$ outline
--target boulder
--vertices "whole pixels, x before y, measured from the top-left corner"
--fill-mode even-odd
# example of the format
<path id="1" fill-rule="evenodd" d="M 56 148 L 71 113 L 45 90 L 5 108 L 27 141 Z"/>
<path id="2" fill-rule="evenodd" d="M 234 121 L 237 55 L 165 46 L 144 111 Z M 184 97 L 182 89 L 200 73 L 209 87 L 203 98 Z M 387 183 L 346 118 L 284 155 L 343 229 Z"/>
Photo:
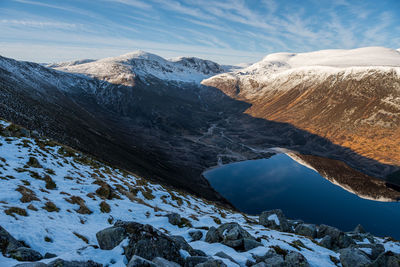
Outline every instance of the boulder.
<path id="1" fill-rule="evenodd" d="M 184 260 L 180 254 L 181 244 L 168 236 L 149 225 L 145 225 L 134 222 L 125 222 L 119 221 L 113 226 L 124 228 L 129 239 L 129 243 L 125 248 L 125 255 L 129 261 L 134 255 L 135 255 L 151 261 L 155 258 L 159 257 L 182 264 Z"/>
<path id="2" fill-rule="evenodd" d="M 361 267 L 368 266 L 371 262 L 367 255 L 358 249 L 354 248 L 347 248 L 339 250 L 340 256 L 340 260 L 343 267 Z"/>
<path id="3" fill-rule="evenodd" d="M 4 228 L 0 226 L 0 249 L 3 254 L 9 254 L 10 252 L 11 251 L 23 246 L 23 245 L 7 232 Z"/>
<path id="4" fill-rule="evenodd" d="M 233 258 L 225 253 L 226 252 L 221 251 L 217 253 L 213 256 L 218 256 L 218 257 L 227 259 L 234 263 L 238 264 Z"/>
<path id="5" fill-rule="evenodd" d="M 139 256 L 135 255 L 130 259 L 130 260 L 128 264 L 127 263 L 127 267 L 156 267 L 158 266 L 154 263 Z"/>
<path id="6" fill-rule="evenodd" d="M 196 231 L 190 231 L 189 233 L 190 237 L 191 235 L 192 241 L 196 241 L 201 239 L 203 237 L 203 233 L 199 230 L 194 230 Z"/>
<path id="7" fill-rule="evenodd" d="M 253 237 L 236 222 L 232 222 L 230 223 L 225 223 L 221 225 L 216 229 L 211 227 L 207 233 L 206 238 L 206 242 L 214 243 L 215 242 L 220 242 L 223 244 L 233 248 L 239 251 L 246 251 L 257 246 L 261 244 L 256 241 L 254 237 Z M 245 239 L 247 239 L 246 242 L 247 247 L 245 247 Z M 251 240 L 256 242 L 249 241 Z"/>
<path id="8" fill-rule="evenodd" d="M 378 258 L 371 263 L 368 267 L 400 267 L 400 254 L 396 254 L 391 251 L 387 251 L 378 256 Z"/>
<path id="9" fill-rule="evenodd" d="M 181 216 L 177 213 L 171 213 L 167 215 L 169 223 L 173 225 L 180 225 L 181 223 Z"/>
<path id="10" fill-rule="evenodd" d="M 248 251 L 254 248 L 261 246 L 264 246 L 261 243 L 253 239 L 245 238 L 243 240 L 244 251 Z"/>
<path id="11" fill-rule="evenodd" d="M 43 258 L 45 259 L 49 259 L 57 257 L 57 255 L 52 253 L 47 253 L 49 252 L 45 253 L 45 254 Z"/>
<path id="12" fill-rule="evenodd" d="M 86 261 L 67 261 L 60 259 L 56 259 L 48 264 L 47 266 L 50 267 L 103 267 L 103 265 L 92 261 L 91 260 L 84 262 Z"/>
<path id="13" fill-rule="evenodd" d="M 256 263 L 263 262 L 267 259 L 270 258 L 275 257 L 273 256 L 278 256 L 282 257 L 282 261 L 283 259 L 284 258 L 280 255 L 278 255 L 274 249 L 269 249 L 265 254 L 261 256 L 257 255 L 253 255 L 253 256 L 256 261 Z"/>
<path id="14" fill-rule="evenodd" d="M 111 250 L 120 244 L 126 237 L 126 233 L 124 228 L 122 227 L 110 227 L 96 233 L 96 237 L 100 248 L 104 250 Z"/>
<path id="15" fill-rule="evenodd" d="M 11 251 L 9 254 L 10 257 L 19 261 L 38 261 L 42 259 L 43 259 L 42 255 L 38 252 L 30 248 L 22 247 L 20 247 L 16 249 Z"/>
<path id="16" fill-rule="evenodd" d="M 360 250 L 366 254 L 370 259 L 374 260 L 378 258 L 378 256 L 382 254 L 385 250 L 384 246 L 381 244 L 357 244 L 351 246 L 354 247 Z"/>
<path id="17" fill-rule="evenodd" d="M 323 237 L 319 243 L 322 247 L 324 247 L 328 249 L 332 249 L 332 238 L 328 235 L 327 235 Z"/>
<path id="18" fill-rule="evenodd" d="M 205 239 L 206 242 L 211 243 L 216 243 L 220 241 L 220 239 L 219 235 L 217 231 L 217 228 L 213 227 L 210 227 L 210 228 L 207 233 Z"/>
<path id="19" fill-rule="evenodd" d="M 157 257 L 153 259 L 153 263 L 158 267 L 180 267 L 180 265 L 174 262 L 169 261 L 165 259 L 158 257 Z"/>
<path id="20" fill-rule="evenodd" d="M 227 266 L 222 260 L 216 259 L 210 259 L 207 261 L 196 265 L 196 267 L 227 267 Z"/>
<path id="21" fill-rule="evenodd" d="M 298 234 L 305 236 L 312 237 L 310 238 L 315 238 L 317 234 L 317 229 L 315 224 L 309 224 L 301 223 L 303 224 L 298 224 L 295 229 L 295 233 Z"/>
<path id="22" fill-rule="evenodd" d="M 292 228 L 291 228 L 290 224 L 280 209 L 274 209 L 276 210 L 265 211 L 260 214 L 259 219 L 259 223 L 264 226 L 269 228 L 286 232 L 292 232 Z"/>
<path id="23" fill-rule="evenodd" d="M 192 256 L 206 256 L 206 254 L 202 251 L 194 249 L 190 246 L 182 236 L 171 236 L 169 237 L 175 241 L 175 242 L 179 244 L 180 248 L 181 249 L 186 250 Z"/>
<path id="24" fill-rule="evenodd" d="M 308 267 L 310 266 L 308 262 L 304 256 L 300 253 L 295 251 L 291 251 L 285 256 L 285 260 L 286 266 L 291 267 Z"/>
<path id="25" fill-rule="evenodd" d="M 269 267 L 287 267 L 287 266 L 284 260 L 283 256 L 279 255 L 275 255 L 266 259 L 265 259 L 264 263 Z"/>
<path id="26" fill-rule="evenodd" d="M 193 267 L 197 266 L 197 265 L 208 261 L 210 258 L 206 256 L 190 256 L 185 259 L 185 263 L 184 266 L 187 267 Z"/>
<path id="27" fill-rule="evenodd" d="M 350 246 L 355 244 L 354 240 L 348 235 L 338 229 L 337 228 L 321 224 L 318 228 L 317 234 L 317 238 L 323 238 L 326 236 L 330 236 L 331 240 L 331 248 L 329 249 L 339 249 L 346 248 Z"/>

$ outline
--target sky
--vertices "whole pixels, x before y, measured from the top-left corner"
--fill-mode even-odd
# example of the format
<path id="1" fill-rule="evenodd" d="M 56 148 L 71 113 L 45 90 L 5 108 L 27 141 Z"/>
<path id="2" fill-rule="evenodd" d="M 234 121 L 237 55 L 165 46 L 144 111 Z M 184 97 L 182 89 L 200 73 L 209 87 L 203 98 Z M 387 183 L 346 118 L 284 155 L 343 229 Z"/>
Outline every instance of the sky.
<path id="1" fill-rule="evenodd" d="M 120 55 L 137 50 L 144 50 L 167 58 L 179 56 L 194 56 L 215 61 L 224 64 L 250 63 L 258 61 L 268 54 L 278 52 L 305 52 L 326 49 L 346 49 L 370 46 L 382 46 L 396 49 L 400 47 L 400 0 L 307 0 L 301 1 L 289 0 L 93 0 L 0 0 L 0 55 L 17 59 L 45 63 L 65 61 L 87 58 L 94 59 Z"/>

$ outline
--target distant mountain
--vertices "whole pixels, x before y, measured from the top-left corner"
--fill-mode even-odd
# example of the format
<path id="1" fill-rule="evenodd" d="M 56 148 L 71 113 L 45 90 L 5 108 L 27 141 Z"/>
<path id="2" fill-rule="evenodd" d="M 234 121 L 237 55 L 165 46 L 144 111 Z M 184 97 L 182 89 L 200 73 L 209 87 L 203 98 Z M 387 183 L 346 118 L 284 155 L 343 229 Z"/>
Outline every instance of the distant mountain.
<path id="1" fill-rule="evenodd" d="M 79 73 L 107 81 L 107 82 L 129 86 L 134 86 L 134 81 L 137 76 L 144 81 L 154 78 L 168 81 L 185 82 L 193 82 L 198 83 L 202 80 L 209 77 L 220 73 L 225 72 L 224 68 L 214 62 L 193 57 L 180 57 L 168 60 L 157 55 L 142 51 L 138 51 L 120 56 L 85 62 L 78 61 L 55 64 L 47 65 L 56 69 L 73 73 Z"/>
<path id="2" fill-rule="evenodd" d="M 386 164 L 400 166 L 400 51 L 379 47 L 369 47 L 351 50 L 325 50 L 307 53 L 280 53 L 268 55 L 261 61 L 239 71 L 217 75 L 203 81 L 204 85 L 218 88 L 226 94 L 236 99 L 244 101 L 252 105 L 245 113 L 255 117 L 289 123 L 299 128 L 328 139 L 334 143 L 351 149 L 359 154 Z"/>

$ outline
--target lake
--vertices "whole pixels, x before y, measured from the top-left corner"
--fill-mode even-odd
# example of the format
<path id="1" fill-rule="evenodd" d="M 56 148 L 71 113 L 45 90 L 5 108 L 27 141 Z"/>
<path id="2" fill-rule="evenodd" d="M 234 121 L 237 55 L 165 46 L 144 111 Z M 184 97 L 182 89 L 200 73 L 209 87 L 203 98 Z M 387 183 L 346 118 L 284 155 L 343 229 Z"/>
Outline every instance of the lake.
<path id="1" fill-rule="evenodd" d="M 300 219 L 310 223 L 332 225 L 344 231 L 353 230 L 359 222 L 365 229 L 375 235 L 382 236 L 391 236 L 400 240 L 400 202 L 383 202 L 361 198 L 357 194 L 351 193 L 352 189 L 347 185 L 334 184 L 322 176 L 316 171 L 299 163 L 284 153 L 275 155 L 268 159 L 253 160 L 224 165 L 205 172 L 204 175 L 215 189 L 240 210 L 249 214 L 256 215 L 265 210 L 282 209 L 285 215 L 291 219 Z M 376 199 L 383 198 L 387 195 L 381 185 L 374 193 L 374 187 L 367 189 Z M 353 188 L 359 188 L 359 184 Z M 321 158 L 316 161 L 321 162 Z"/>

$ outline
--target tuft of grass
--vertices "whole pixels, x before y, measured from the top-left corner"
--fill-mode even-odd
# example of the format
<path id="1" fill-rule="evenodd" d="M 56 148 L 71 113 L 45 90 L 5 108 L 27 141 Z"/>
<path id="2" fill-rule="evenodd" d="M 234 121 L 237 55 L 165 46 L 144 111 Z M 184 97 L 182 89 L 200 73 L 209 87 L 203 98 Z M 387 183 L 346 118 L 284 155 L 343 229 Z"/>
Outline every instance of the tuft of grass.
<path id="1" fill-rule="evenodd" d="M 20 184 L 16 190 L 16 191 L 20 193 L 22 196 L 20 200 L 22 203 L 26 203 L 34 201 L 39 201 L 39 200 L 34 192 L 30 189 L 24 186 L 21 185 Z"/>
<path id="2" fill-rule="evenodd" d="M 179 228 L 187 227 L 191 228 L 193 227 L 190 221 L 186 218 L 182 217 L 181 220 L 181 221 L 178 225 Z"/>
<path id="3" fill-rule="evenodd" d="M 41 207 L 44 209 L 49 212 L 59 212 L 60 209 L 52 202 L 51 201 L 47 201 L 45 204 L 45 206 Z"/>
<path id="4" fill-rule="evenodd" d="M 31 156 L 26 164 L 28 166 L 36 168 L 42 168 L 42 166 L 36 158 Z"/>
<path id="5" fill-rule="evenodd" d="M 283 249 L 277 245 L 272 245 L 274 246 L 270 246 L 271 248 L 275 250 L 276 253 L 283 256 L 284 258 L 288 253 L 288 251 L 284 249 Z"/>
<path id="6" fill-rule="evenodd" d="M 85 200 L 78 196 L 72 196 L 69 198 L 65 198 L 66 201 L 72 204 L 76 204 L 79 205 L 79 209 L 75 210 L 77 213 L 84 214 L 91 214 L 92 212 L 86 205 Z"/>
<path id="7" fill-rule="evenodd" d="M 38 211 L 38 209 L 32 204 L 30 204 L 26 207 L 29 209 L 34 211 Z"/>
<path id="8" fill-rule="evenodd" d="M 89 244 L 89 242 L 88 238 L 76 232 L 73 232 L 74 235 L 79 238 L 87 244 Z"/>
<path id="9" fill-rule="evenodd" d="M 45 182 L 46 183 L 45 188 L 51 190 L 56 189 L 57 186 L 53 179 L 48 175 L 46 174 L 43 178 L 43 179 Z"/>
<path id="10" fill-rule="evenodd" d="M 212 217 L 215 223 L 219 225 L 222 223 L 220 219 L 219 218 L 214 216 L 209 216 Z"/>
<path id="11" fill-rule="evenodd" d="M 111 207 L 110 206 L 107 202 L 103 201 L 100 204 L 100 211 L 103 213 L 109 213 L 111 211 Z"/>
<path id="12" fill-rule="evenodd" d="M 46 171 L 46 173 L 50 175 L 55 175 L 55 171 L 52 169 L 48 168 L 44 170 Z"/>
<path id="13" fill-rule="evenodd" d="M 28 216 L 28 215 L 25 209 L 17 207 L 9 207 L 8 209 L 4 210 L 5 214 L 7 214 L 7 215 L 15 217 L 15 215 L 13 214 L 16 214 L 22 216 L 26 216 L 24 217 Z"/>
<path id="14" fill-rule="evenodd" d="M 49 243 L 53 243 L 53 241 L 50 237 L 46 236 L 44 237 L 44 241 Z"/>

